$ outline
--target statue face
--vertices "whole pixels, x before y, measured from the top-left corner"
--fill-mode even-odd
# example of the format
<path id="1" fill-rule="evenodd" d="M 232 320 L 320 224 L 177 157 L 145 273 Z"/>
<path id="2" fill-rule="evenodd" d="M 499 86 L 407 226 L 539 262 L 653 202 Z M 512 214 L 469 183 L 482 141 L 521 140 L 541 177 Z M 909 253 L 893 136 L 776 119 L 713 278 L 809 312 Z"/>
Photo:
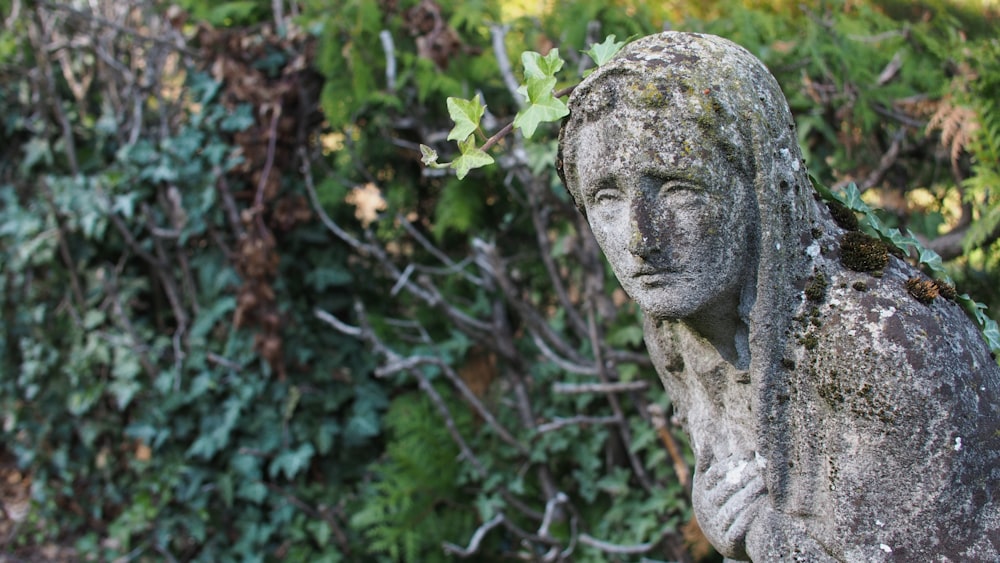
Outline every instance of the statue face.
<path id="1" fill-rule="evenodd" d="M 625 291 L 636 301 L 644 313 L 658 319 L 686 319 L 706 312 L 711 305 L 733 308 L 756 250 L 756 206 L 751 183 L 718 147 L 712 147 L 695 123 L 684 120 L 663 120 L 658 113 L 620 108 L 585 126 L 578 131 L 575 162 L 578 183 L 574 190 L 600 245 Z"/>

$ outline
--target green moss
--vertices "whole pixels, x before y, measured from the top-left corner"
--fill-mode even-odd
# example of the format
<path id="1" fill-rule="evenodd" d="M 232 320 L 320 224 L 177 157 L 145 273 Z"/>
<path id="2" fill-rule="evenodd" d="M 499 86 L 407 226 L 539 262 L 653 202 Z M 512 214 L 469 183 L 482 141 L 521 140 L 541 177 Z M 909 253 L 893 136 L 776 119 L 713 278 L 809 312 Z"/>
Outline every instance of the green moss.
<path id="1" fill-rule="evenodd" d="M 806 350 L 811 350 L 815 349 L 818 345 L 819 341 L 818 337 L 814 334 L 811 333 L 804 336 L 800 339 L 800 342 Z"/>
<path id="2" fill-rule="evenodd" d="M 920 302 L 926 304 L 930 304 L 939 294 L 938 288 L 934 281 L 928 280 L 923 280 L 918 277 L 912 277 L 907 280 L 906 287 L 911 296 L 912 296 Z"/>
<path id="3" fill-rule="evenodd" d="M 844 266 L 852 270 L 862 272 L 872 272 L 881 271 L 888 263 L 888 253 L 884 243 L 859 231 L 852 231 L 845 234 L 840 240 L 841 261 Z"/>
<path id="4" fill-rule="evenodd" d="M 859 291 L 864 292 L 868 290 L 868 286 L 867 285 L 864 281 L 859 280 L 854 282 L 852 286 L 855 290 Z"/>
<path id="5" fill-rule="evenodd" d="M 825 274 L 822 272 L 817 272 L 814 276 L 812 281 L 809 283 L 805 289 L 805 295 L 810 301 L 821 302 L 825 297 L 828 284 Z"/>
<path id="6" fill-rule="evenodd" d="M 848 208 L 839 202 L 835 201 L 828 201 L 827 205 L 835 222 L 843 228 L 849 231 L 856 231 L 859 227 L 859 223 L 856 215 Z"/>
<path id="7" fill-rule="evenodd" d="M 954 286 L 942 280 L 935 279 L 933 282 L 939 293 L 944 298 L 954 301 L 957 297 L 957 292 Z"/>

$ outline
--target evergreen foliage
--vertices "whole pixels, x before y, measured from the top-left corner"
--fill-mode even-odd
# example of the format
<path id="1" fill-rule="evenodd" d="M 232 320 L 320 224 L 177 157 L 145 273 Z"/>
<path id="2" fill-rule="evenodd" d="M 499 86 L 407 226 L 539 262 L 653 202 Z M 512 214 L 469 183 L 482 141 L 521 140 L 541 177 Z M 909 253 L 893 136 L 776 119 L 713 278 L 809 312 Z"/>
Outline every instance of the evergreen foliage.
<path id="1" fill-rule="evenodd" d="M 587 561 L 692 560 L 705 549 L 687 505 L 691 458 L 663 412 L 669 405 L 643 352 L 638 310 L 624 297 L 555 174 L 555 132 L 563 93 L 626 38 L 669 27 L 724 34 L 762 58 L 779 79 L 793 108 L 811 171 L 838 189 L 856 181 L 853 203 L 886 208 L 869 214 L 888 232 L 913 232 L 966 293 L 991 306 L 980 317 L 997 310 L 1000 133 L 995 13 L 970 15 L 944 2 L 780 2 L 648 3 L 631 0 L 563 0 L 535 10 L 496 0 L 181 1 L 171 9 L 152 2 L 0 2 L 0 120 L 0 373 L 0 471 L 5 513 L 14 488 L 32 501 L 24 522 L 0 522 L 5 551 L 16 557 L 213 561 L 402 561 L 536 559 Z"/>

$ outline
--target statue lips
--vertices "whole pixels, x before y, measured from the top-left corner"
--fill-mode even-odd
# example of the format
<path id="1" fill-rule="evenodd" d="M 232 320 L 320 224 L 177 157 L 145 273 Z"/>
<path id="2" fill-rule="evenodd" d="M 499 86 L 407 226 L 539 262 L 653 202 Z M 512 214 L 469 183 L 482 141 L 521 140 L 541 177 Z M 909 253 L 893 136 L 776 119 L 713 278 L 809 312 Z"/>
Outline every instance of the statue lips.
<path id="1" fill-rule="evenodd" d="M 660 268 L 645 266 L 638 269 L 631 277 L 640 282 L 644 287 L 651 288 L 656 288 L 668 285 L 668 278 L 673 274 L 679 273 L 679 270 L 672 268 Z"/>

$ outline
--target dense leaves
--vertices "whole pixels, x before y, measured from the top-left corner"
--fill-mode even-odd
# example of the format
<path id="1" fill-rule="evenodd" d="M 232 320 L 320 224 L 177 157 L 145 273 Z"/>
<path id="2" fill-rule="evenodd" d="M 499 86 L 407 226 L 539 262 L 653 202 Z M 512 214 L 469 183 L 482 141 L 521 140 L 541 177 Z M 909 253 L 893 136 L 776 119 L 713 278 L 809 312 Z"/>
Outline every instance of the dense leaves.
<path id="1" fill-rule="evenodd" d="M 983 326 L 997 306 L 1000 151 L 996 17 L 932 3 L 786 2 L 643 3 L 626 0 L 567 0 L 530 13 L 515 2 L 422 0 L 265 2 L 184 0 L 168 9 L 146 2 L 0 2 L 7 22 L 0 32 L 0 265 L 1 474 L 8 550 L 24 558 L 236 561 L 493 560 L 520 558 L 585 561 L 691 560 L 710 556 L 689 512 L 690 460 L 642 347 L 637 309 L 621 293 L 555 173 L 555 123 L 566 111 L 561 94 L 623 45 L 616 39 L 669 27 L 725 34 L 762 57 L 786 88 L 812 172 L 838 189 L 857 184 L 846 196 L 876 230 L 989 307 L 970 305 Z"/>

